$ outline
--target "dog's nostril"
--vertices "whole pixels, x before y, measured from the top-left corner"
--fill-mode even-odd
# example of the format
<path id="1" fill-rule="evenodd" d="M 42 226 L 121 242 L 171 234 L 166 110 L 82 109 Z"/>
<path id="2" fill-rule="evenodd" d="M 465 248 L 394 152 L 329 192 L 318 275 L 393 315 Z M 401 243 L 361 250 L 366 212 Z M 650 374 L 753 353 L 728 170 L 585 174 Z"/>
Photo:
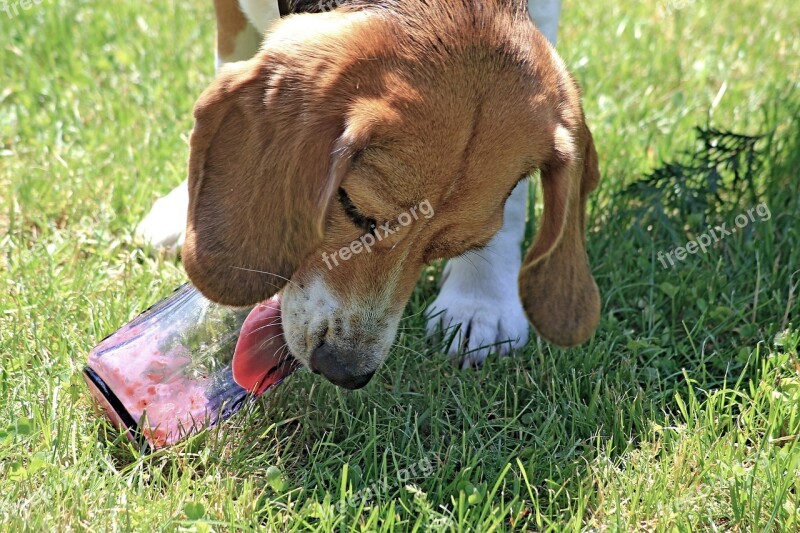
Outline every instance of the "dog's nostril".
<path id="1" fill-rule="evenodd" d="M 319 359 L 326 357 L 323 347 L 325 344 L 323 341 L 317 348 L 313 350 L 310 358 L 309 363 L 310 370 L 314 373 L 320 375 L 321 371 L 319 367 Z"/>
<path id="2" fill-rule="evenodd" d="M 309 361 L 309 367 L 314 373 L 322 375 L 334 384 L 341 387 L 352 390 L 359 389 L 368 384 L 374 374 L 374 371 L 367 374 L 356 374 L 352 373 L 327 343 L 324 342 L 313 351 Z"/>

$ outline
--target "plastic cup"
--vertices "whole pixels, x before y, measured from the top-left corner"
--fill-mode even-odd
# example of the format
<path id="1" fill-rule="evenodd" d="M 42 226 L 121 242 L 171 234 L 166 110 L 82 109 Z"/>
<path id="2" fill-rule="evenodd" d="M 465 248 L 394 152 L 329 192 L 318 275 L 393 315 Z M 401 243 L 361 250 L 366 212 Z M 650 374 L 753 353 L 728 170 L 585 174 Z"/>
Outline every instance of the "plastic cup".
<path id="1" fill-rule="evenodd" d="M 260 396 L 299 367 L 286 348 L 280 324 L 280 303 L 277 297 L 252 309 L 232 308 L 215 304 L 207 299 L 193 286 L 186 284 L 104 340 L 90 352 L 84 375 L 93 396 L 108 419 L 133 441 L 154 448 L 168 446 L 226 419 L 238 411 L 247 399 Z"/>

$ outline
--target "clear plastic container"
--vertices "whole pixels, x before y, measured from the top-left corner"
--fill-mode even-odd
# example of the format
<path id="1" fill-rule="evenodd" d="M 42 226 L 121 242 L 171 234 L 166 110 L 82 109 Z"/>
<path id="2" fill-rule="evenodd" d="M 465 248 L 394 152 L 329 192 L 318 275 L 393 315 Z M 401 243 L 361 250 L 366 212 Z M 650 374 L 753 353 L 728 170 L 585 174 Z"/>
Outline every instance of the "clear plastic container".
<path id="1" fill-rule="evenodd" d="M 185 284 L 169 297 L 148 310 L 104 340 L 90 352 L 84 376 L 94 397 L 107 417 L 134 441 L 155 448 L 168 446 L 229 417 L 240 409 L 246 399 L 260 395 L 281 381 L 299 366 L 287 351 L 280 323 L 280 302 L 278 296 L 252 309 L 231 308 L 212 303 L 191 285 Z"/>

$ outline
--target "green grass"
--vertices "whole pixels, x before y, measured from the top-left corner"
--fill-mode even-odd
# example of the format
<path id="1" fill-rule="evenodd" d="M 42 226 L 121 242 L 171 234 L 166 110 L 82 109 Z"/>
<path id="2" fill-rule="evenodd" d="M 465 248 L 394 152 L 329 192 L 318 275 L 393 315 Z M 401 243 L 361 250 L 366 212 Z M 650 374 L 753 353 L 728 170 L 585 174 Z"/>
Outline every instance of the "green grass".
<path id="1" fill-rule="evenodd" d="M 0 358 L 0 523 L 4 530 L 391 530 L 674 530 L 791 531 L 800 527 L 800 363 L 796 354 L 800 336 L 800 141 L 798 76 L 800 72 L 800 15 L 795 0 L 677 1 L 668 15 L 656 1 L 567 2 L 559 48 L 585 89 L 587 114 L 596 137 L 604 179 L 591 207 L 590 256 L 604 299 L 601 325 L 592 341 L 574 350 L 557 350 L 534 340 L 514 358 L 490 360 L 480 372 L 453 370 L 437 342 L 424 338 L 420 312 L 434 294 L 435 267 L 424 277 L 410 303 L 395 352 L 366 390 L 348 394 L 309 374 L 299 374 L 222 426 L 174 448 L 144 457 L 116 436 L 95 414 L 79 374 L 88 350 L 101 338 L 168 293 L 184 279 L 180 264 L 147 256 L 130 243 L 132 229 L 154 199 L 184 178 L 191 104 L 213 75 L 211 5 L 203 1 L 89 2 L 85 0 L 47 0 L 12 19 L 0 10 Z M 631 221 L 614 214 L 618 190 L 695 146 L 694 126 L 706 124 L 766 137 L 760 144 L 765 159 L 756 177 L 758 199 L 768 202 L 773 216 L 666 271 L 655 256 L 685 243 L 708 228 L 676 219 L 681 238 L 627 233 Z M 715 214 L 723 222 L 753 206 L 721 203 Z M 377 496 L 337 507 L 360 489 L 386 487 Z M 407 480 L 398 475 L 414 464 L 418 471 Z"/>

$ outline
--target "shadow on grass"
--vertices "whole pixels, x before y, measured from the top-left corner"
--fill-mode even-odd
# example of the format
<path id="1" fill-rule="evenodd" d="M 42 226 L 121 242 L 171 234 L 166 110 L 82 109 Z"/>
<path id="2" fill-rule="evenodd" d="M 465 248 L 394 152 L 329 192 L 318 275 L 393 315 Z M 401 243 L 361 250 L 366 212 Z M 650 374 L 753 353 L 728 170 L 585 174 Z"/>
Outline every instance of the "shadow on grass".
<path id="1" fill-rule="evenodd" d="M 248 478 L 261 493 L 255 511 L 271 521 L 278 512 L 320 524 L 359 518 L 371 508 L 395 505 L 405 520 L 422 512 L 432 524 L 441 513 L 456 521 L 461 508 L 473 519 L 490 517 L 515 527 L 545 529 L 541 516 L 586 524 L 604 508 L 600 485 L 614 485 L 600 474 L 609 465 L 621 471 L 657 442 L 652 461 L 678 446 L 667 428 L 692 428 L 707 411 L 716 416 L 698 442 L 717 442 L 738 431 L 752 447 L 765 432 L 745 399 L 759 397 L 752 389 L 776 369 L 768 360 L 777 335 L 795 324 L 800 240 L 796 222 L 800 199 L 796 169 L 800 167 L 800 121 L 777 125 L 757 144 L 759 153 L 744 154 L 747 194 L 742 194 L 741 182 L 714 169 L 714 188 L 697 212 L 688 212 L 682 196 L 646 197 L 651 206 L 660 205 L 658 219 L 633 219 L 617 195 L 614 211 L 595 215 L 588 249 L 604 299 L 603 317 L 597 335 L 584 346 L 564 351 L 533 341 L 514 358 L 491 358 L 480 371 L 458 371 L 446 360 L 444 344 L 425 338 L 424 304 L 434 296 L 437 266 L 426 272 L 415 292 L 390 360 L 364 391 L 344 392 L 308 373 L 299 373 L 226 423 L 173 448 L 143 458 L 121 437 L 110 445 L 114 466 L 122 472 L 168 488 L 179 471 L 203 477 L 210 466 L 235 478 Z M 662 267 L 657 254 L 687 244 L 716 224 L 730 224 L 759 201 L 770 207 L 771 218 L 756 221 L 669 269 Z M 693 168 L 691 164 L 667 164 L 655 174 L 672 181 L 664 190 L 673 191 L 684 174 L 669 175 L 669 170 Z M 799 429 L 796 419 L 787 420 L 770 438 L 787 438 Z M 719 140 L 702 138 L 704 149 L 719 148 Z M 425 460 L 433 467 L 429 474 L 412 468 Z M 718 525 L 741 521 L 724 515 Z M 739 426 L 751 420 L 753 434 Z M 276 485 L 273 468 L 279 469 L 281 482 Z M 304 512 L 313 505 L 312 519 Z"/>

